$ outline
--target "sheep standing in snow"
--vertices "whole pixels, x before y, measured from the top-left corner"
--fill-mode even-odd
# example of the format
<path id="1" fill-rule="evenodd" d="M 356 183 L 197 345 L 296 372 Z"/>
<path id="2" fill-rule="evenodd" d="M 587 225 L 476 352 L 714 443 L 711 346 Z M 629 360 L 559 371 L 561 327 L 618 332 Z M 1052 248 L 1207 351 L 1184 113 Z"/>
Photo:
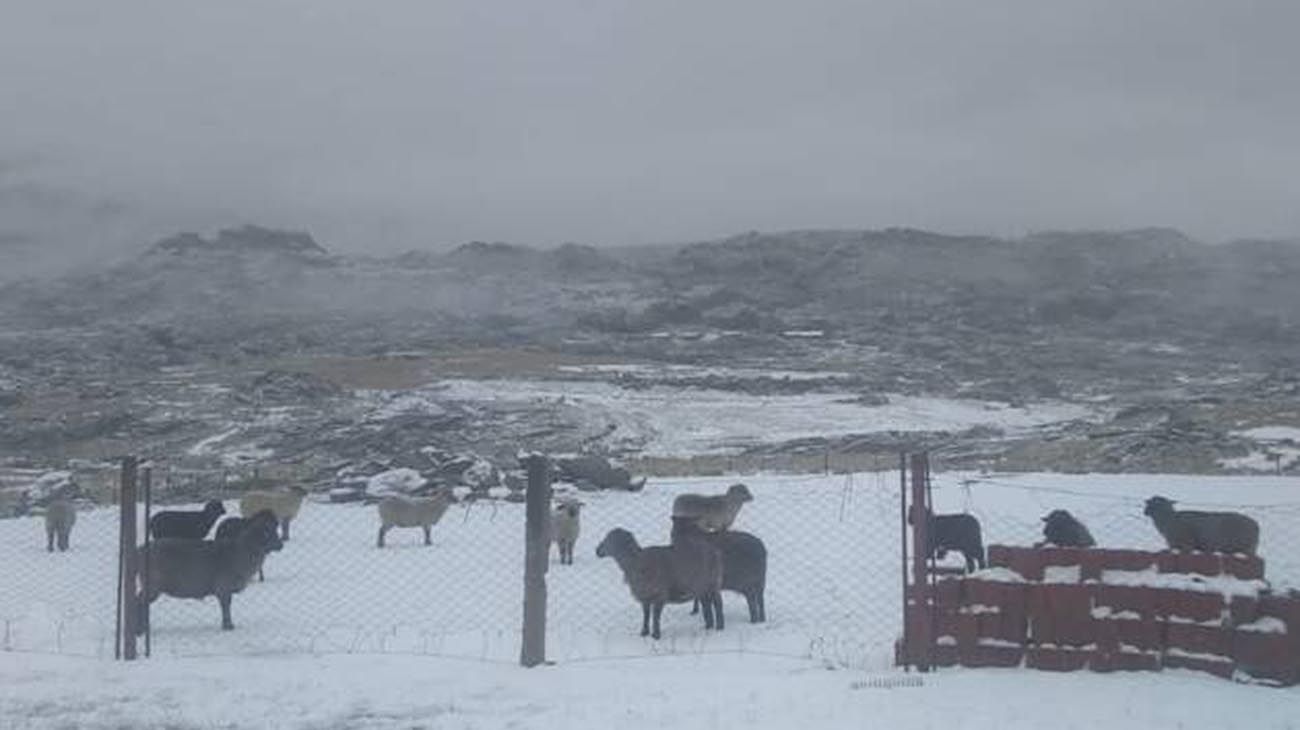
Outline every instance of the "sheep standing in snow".
<path id="1" fill-rule="evenodd" d="M 70 533 L 76 520 L 76 509 L 72 502 L 64 499 L 57 499 L 50 502 L 46 508 L 44 516 L 45 529 L 47 537 L 47 552 L 53 552 L 57 541 L 59 552 L 68 551 Z"/>
<path id="2" fill-rule="evenodd" d="M 762 540 L 748 532 L 738 531 L 707 532 L 700 529 L 694 520 L 683 518 L 672 518 L 671 542 L 676 545 L 691 539 L 702 539 L 720 551 L 723 565 L 722 589 L 739 593 L 746 599 L 751 623 L 765 622 L 765 591 L 767 560 L 767 550 Z M 692 614 L 699 611 L 699 601 L 694 602 Z"/>
<path id="3" fill-rule="evenodd" d="M 234 540 L 244 531 L 250 527 L 255 527 L 270 522 L 273 526 L 279 522 L 271 510 L 263 510 L 252 518 L 230 517 L 224 520 L 218 525 L 214 536 L 214 540 Z M 264 576 L 263 567 L 265 555 L 258 561 L 257 570 L 259 582 L 264 582 Z"/>
<path id="4" fill-rule="evenodd" d="M 641 635 L 660 639 L 660 618 L 664 605 L 698 599 L 703 607 L 705 629 L 723 630 L 724 624 L 721 595 L 723 566 L 720 552 L 701 540 L 689 540 L 679 545 L 641 547 L 630 532 L 620 527 L 610 531 L 596 548 L 596 557 L 612 557 L 621 569 L 632 596 L 641 604 L 643 612 Z"/>
<path id="5" fill-rule="evenodd" d="M 154 539 L 172 538 L 202 540 L 214 524 L 225 512 L 224 504 L 219 500 L 207 501 L 201 510 L 168 510 L 158 512 L 152 515 L 149 521 L 149 530 Z"/>
<path id="6" fill-rule="evenodd" d="M 378 504 L 378 511 L 381 522 L 377 539 L 377 547 L 384 548 L 386 532 L 394 527 L 422 527 L 425 546 L 431 545 L 431 527 L 440 520 L 455 499 L 450 490 L 441 490 L 428 497 L 385 496 Z"/>
<path id="7" fill-rule="evenodd" d="M 580 532 L 580 511 L 583 503 L 571 499 L 560 502 L 551 513 L 550 522 L 551 539 L 558 548 L 561 564 L 573 565 L 573 555 L 575 544 Z"/>
<path id="8" fill-rule="evenodd" d="M 274 513 L 279 522 L 281 541 L 289 541 L 290 523 L 297 516 L 304 498 L 307 493 L 302 487 L 295 485 L 284 491 L 251 491 L 244 494 L 240 501 L 241 515 L 246 518 L 268 509 Z"/>
<path id="9" fill-rule="evenodd" d="M 1178 511 L 1174 508 L 1174 502 L 1164 497 L 1154 496 L 1145 503 L 1144 514 L 1151 519 L 1171 550 L 1256 554 L 1259 538 L 1259 526 L 1255 520 L 1239 513 L 1228 512 Z"/>
<path id="10" fill-rule="evenodd" d="M 672 509 L 672 517 L 692 519 L 703 529 L 712 531 L 725 530 L 731 526 L 742 506 L 747 502 L 753 501 L 753 496 L 745 485 L 740 483 L 732 485 L 723 495 L 714 495 L 682 494 L 675 498 Z"/>
<path id="11" fill-rule="evenodd" d="M 232 595 L 244 589 L 267 552 L 281 549 L 282 544 L 276 532 L 277 518 L 269 511 L 254 516 L 250 524 L 233 539 L 212 541 L 170 538 L 158 539 L 139 549 L 141 565 L 148 566 L 148 571 L 141 576 L 142 589 L 136 603 L 140 616 L 138 630 L 141 634 L 147 629 L 148 606 L 162 594 L 180 598 L 203 598 L 216 595 L 221 609 L 223 630 L 234 629 L 230 611 Z"/>
<path id="12" fill-rule="evenodd" d="M 1057 509 L 1042 518 L 1044 541 L 1037 546 L 1050 545 L 1062 547 L 1090 548 L 1096 545 L 1095 541 L 1087 528 L 1068 511 Z"/>
<path id="13" fill-rule="evenodd" d="M 927 539 L 929 546 L 928 555 L 942 560 L 950 549 L 963 553 L 966 573 L 985 568 L 985 556 L 980 523 L 974 516 L 967 514 L 935 514 L 931 511 L 925 510 L 927 521 Z M 919 510 L 913 509 L 909 515 L 909 524 L 915 525 L 915 516 Z"/>

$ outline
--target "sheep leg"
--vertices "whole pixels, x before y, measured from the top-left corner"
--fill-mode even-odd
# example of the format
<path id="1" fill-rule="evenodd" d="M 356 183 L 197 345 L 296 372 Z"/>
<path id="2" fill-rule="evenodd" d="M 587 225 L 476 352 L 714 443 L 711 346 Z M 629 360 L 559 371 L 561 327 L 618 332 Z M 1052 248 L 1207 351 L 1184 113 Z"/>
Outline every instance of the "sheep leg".
<path id="1" fill-rule="evenodd" d="M 664 603 L 660 601 L 653 604 L 653 624 L 652 637 L 657 640 L 661 638 L 660 625 L 660 621 Z"/>
<path id="2" fill-rule="evenodd" d="M 756 602 L 758 609 L 759 621 L 766 623 L 765 600 L 764 589 L 760 587 L 756 593 Z"/>
<path id="3" fill-rule="evenodd" d="M 650 634 L 650 629 L 651 607 L 650 602 L 642 602 L 643 616 L 643 621 L 640 636 L 644 637 Z"/>
<path id="4" fill-rule="evenodd" d="M 231 617 L 231 604 L 232 594 L 225 592 L 221 592 L 217 597 L 220 604 L 222 615 L 222 630 L 233 630 L 234 626 Z"/>
<path id="5" fill-rule="evenodd" d="M 724 629 L 725 625 L 725 621 L 723 607 L 722 594 L 720 590 L 712 593 L 712 599 L 714 603 L 715 625 L 716 630 L 720 631 Z"/>
<path id="6" fill-rule="evenodd" d="M 385 547 L 385 535 L 389 527 L 386 525 L 381 525 L 378 532 L 377 547 L 381 549 Z"/>
<path id="7" fill-rule="evenodd" d="M 290 538 L 290 526 L 291 518 L 285 518 L 281 520 L 282 541 L 288 542 Z"/>
<path id="8" fill-rule="evenodd" d="M 54 552 L 55 540 L 55 534 L 53 530 L 47 530 L 47 552 Z"/>
<path id="9" fill-rule="evenodd" d="M 69 531 L 60 531 L 58 535 L 58 547 L 61 552 L 67 551 L 69 544 Z"/>
<path id="10" fill-rule="evenodd" d="M 425 546 L 431 546 L 431 525 L 423 525 L 424 543 Z"/>
<path id="11" fill-rule="evenodd" d="M 749 614 L 750 623 L 759 623 L 759 613 L 756 595 L 754 591 L 750 590 L 744 594 L 746 601 Z"/>
<path id="12" fill-rule="evenodd" d="M 710 594 L 706 594 L 699 599 L 702 606 L 704 625 L 706 630 L 714 629 L 714 607 Z"/>
<path id="13" fill-rule="evenodd" d="M 700 611 L 700 602 L 698 598 L 694 598 L 692 604 L 691 615 L 697 615 Z"/>

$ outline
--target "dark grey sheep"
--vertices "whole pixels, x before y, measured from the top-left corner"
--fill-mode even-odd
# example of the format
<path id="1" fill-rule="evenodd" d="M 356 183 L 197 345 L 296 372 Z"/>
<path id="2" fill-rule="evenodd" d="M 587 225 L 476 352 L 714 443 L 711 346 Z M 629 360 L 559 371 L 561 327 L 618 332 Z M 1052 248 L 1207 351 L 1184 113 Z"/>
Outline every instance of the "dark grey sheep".
<path id="1" fill-rule="evenodd" d="M 221 609 L 223 630 L 234 629 L 230 611 L 232 595 L 243 590 L 266 554 L 282 547 L 274 514 L 257 513 L 234 539 L 213 541 L 169 538 L 159 539 L 140 549 L 140 564 L 149 566 L 142 578 L 142 589 L 137 598 L 137 606 L 140 613 L 139 630 L 143 634 L 148 620 L 147 607 L 161 594 L 182 598 L 203 598 L 216 595 Z"/>
<path id="2" fill-rule="evenodd" d="M 254 523 L 253 518 L 229 517 L 218 524 L 214 537 L 215 540 L 235 540 L 240 533 L 251 525 L 261 524 L 266 521 L 277 522 L 275 515 L 271 510 L 264 510 L 256 516 L 262 522 Z M 263 559 L 258 561 L 257 570 L 259 582 L 264 582 L 264 576 L 263 567 L 265 555 L 263 555 Z"/>
<path id="3" fill-rule="evenodd" d="M 927 510 L 929 554 L 939 559 L 945 558 L 948 550 L 954 550 L 962 553 L 965 559 L 967 573 L 986 567 L 980 523 L 974 516 L 967 514 L 935 514 Z M 915 517 L 917 510 L 913 510 L 909 516 L 909 523 L 915 525 Z"/>
<path id="4" fill-rule="evenodd" d="M 1044 542 L 1038 545 L 1048 544 L 1063 547 L 1089 548 L 1097 545 L 1087 528 L 1068 511 L 1057 509 L 1042 518 L 1043 525 Z"/>
<path id="5" fill-rule="evenodd" d="M 1159 496 L 1154 496 L 1146 501 L 1144 514 L 1151 519 L 1171 550 L 1189 551 L 1193 550 L 1210 552 L 1256 554 L 1259 538 L 1259 526 L 1255 520 L 1239 513 L 1227 512 L 1176 511 L 1172 500 Z"/>
<path id="6" fill-rule="evenodd" d="M 750 533 L 739 531 L 709 532 L 702 530 L 694 520 L 689 518 L 673 518 L 671 537 L 674 545 L 689 539 L 703 539 L 721 552 L 723 566 L 723 576 L 722 589 L 739 593 L 746 599 L 751 623 L 760 623 L 766 620 L 764 599 L 767 567 L 767 550 L 762 540 Z M 699 604 L 696 600 L 691 613 L 699 611 Z"/>
<path id="7" fill-rule="evenodd" d="M 725 626 L 721 596 L 723 566 L 720 552 L 703 541 L 689 540 L 679 545 L 640 547 L 631 533 L 625 529 L 617 528 L 610 531 L 596 548 L 596 557 L 611 557 L 618 563 L 633 596 L 643 608 L 642 636 L 651 635 L 655 640 L 660 638 L 660 617 L 665 603 L 680 603 L 698 598 L 703 606 L 705 628 L 722 630 Z"/>
<path id="8" fill-rule="evenodd" d="M 48 504 L 45 511 L 44 519 L 47 538 L 47 551 L 54 552 L 56 541 L 60 552 L 68 550 L 71 530 L 76 520 L 76 509 L 72 502 L 62 499 L 56 499 Z"/>
<path id="9" fill-rule="evenodd" d="M 149 520 L 150 533 L 154 539 L 172 538 L 202 540 L 214 524 L 225 512 L 223 502 L 214 499 L 207 502 L 200 511 L 184 510 L 171 510 L 155 513 Z"/>

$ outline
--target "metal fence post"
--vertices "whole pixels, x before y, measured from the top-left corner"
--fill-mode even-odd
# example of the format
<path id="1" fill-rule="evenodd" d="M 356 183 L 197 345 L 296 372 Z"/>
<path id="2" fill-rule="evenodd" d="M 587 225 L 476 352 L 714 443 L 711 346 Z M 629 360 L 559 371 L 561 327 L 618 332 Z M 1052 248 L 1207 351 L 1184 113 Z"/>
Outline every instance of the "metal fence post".
<path id="1" fill-rule="evenodd" d="M 914 655 L 919 671 L 929 671 L 932 639 L 931 595 L 928 564 L 929 549 L 928 536 L 929 520 L 926 510 L 929 506 L 927 499 L 928 460 L 926 452 L 911 455 L 911 519 L 913 530 L 913 590 L 915 598 L 915 614 L 918 619 L 911 628 L 915 631 L 914 646 L 918 649 Z"/>
<path id="2" fill-rule="evenodd" d="M 135 456 L 127 456 L 122 459 L 121 479 L 119 497 L 120 520 L 119 539 L 119 556 L 118 619 L 120 651 L 120 658 L 130 661 L 137 658 L 136 636 L 138 621 L 136 589 L 137 566 L 136 531 L 137 476 L 138 462 Z"/>
<path id="3" fill-rule="evenodd" d="M 149 525 L 152 514 L 152 479 L 153 467 L 150 463 L 142 470 L 142 481 L 144 505 L 144 550 L 141 580 L 142 592 L 145 596 L 149 595 L 151 575 L 150 570 L 151 551 L 150 547 L 151 541 Z M 144 652 L 146 657 L 151 657 L 151 622 L 150 618 L 151 608 L 149 603 L 141 601 L 141 613 L 144 623 Z"/>
<path id="4" fill-rule="evenodd" d="M 905 670 L 910 670 L 911 662 L 912 638 L 908 632 L 913 612 L 910 606 L 911 600 L 908 587 L 908 567 L 907 528 L 908 524 L 907 505 L 907 454 L 901 451 L 899 456 L 900 490 L 900 542 L 902 597 L 902 625 L 903 629 L 901 650 L 898 655 Z"/>
<path id="5" fill-rule="evenodd" d="M 547 591 L 545 575 L 548 568 L 549 546 L 549 518 L 551 495 L 550 461 L 542 455 L 532 454 L 523 459 L 527 474 L 526 504 L 525 565 L 522 638 L 520 662 L 523 667 L 533 667 L 545 662 L 545 646 Z"/>

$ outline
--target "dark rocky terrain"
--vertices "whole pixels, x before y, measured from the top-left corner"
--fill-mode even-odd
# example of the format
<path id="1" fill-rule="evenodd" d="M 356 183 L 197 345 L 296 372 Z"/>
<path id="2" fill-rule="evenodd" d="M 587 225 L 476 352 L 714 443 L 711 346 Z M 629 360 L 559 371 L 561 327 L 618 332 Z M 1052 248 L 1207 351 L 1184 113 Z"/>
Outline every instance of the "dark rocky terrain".
<path id="1" fill-rule="evenodd" d="M 1279 448 L 1278 469 L 1300 470 L 1294 442 L 1258 443 L 1239 432 L 1258 426 L 1300 426 L 1300 242 L 1248 240 L 1209 246 L 1170 230 L 1046 233 L 1010 240 L 909 230 L 753 233 L 692 245 L 600 249 L 570 244 L 547 250 L 476 241 L 447 252 L 414 252 L 386 258 L 335 255 L 309 236 L 248 226 L 204 237 L 186 233 L 158 242 L 133 260 L 90 274 L 17 282 L 0 289 L 0 459 L 15 465 L 56 466 L 71 458 L 99 459 L 132 450 L 205 465 L 217 456 L 193 445 L 238 422 L 257 443 L 245 459 L 312 464 L 321 469 L 367 460 L 388 464 L 418 463 L 421 447 L 468 449 L 506 460 L 520 447 L 568 451 L 602 448 L 601 428 L 558 405 L 455 404 L 374 421 L 375 401 L 448 377 L 600 379 L 631 391 L 665 385 L 755 395 L 846 392 L 868 405 L 899 394 L 968 398 L 1017 405 L 1065 402 L 1098 407 L 1100 416 L 1011 435 L 987 428 L 927 433 L 889 431 L 748 446 L 750 454 L 837 451 L 881 452 L 921 443 L 940 450 L 949 465 L 1009 469 L 1214 472 L 1225 468 L 1222 461 Z M 690 365 L 692 370 L 582 370 L 598 363 Z M 761 376 L 752 371 L 834 372 L 836 378 Z"/>

